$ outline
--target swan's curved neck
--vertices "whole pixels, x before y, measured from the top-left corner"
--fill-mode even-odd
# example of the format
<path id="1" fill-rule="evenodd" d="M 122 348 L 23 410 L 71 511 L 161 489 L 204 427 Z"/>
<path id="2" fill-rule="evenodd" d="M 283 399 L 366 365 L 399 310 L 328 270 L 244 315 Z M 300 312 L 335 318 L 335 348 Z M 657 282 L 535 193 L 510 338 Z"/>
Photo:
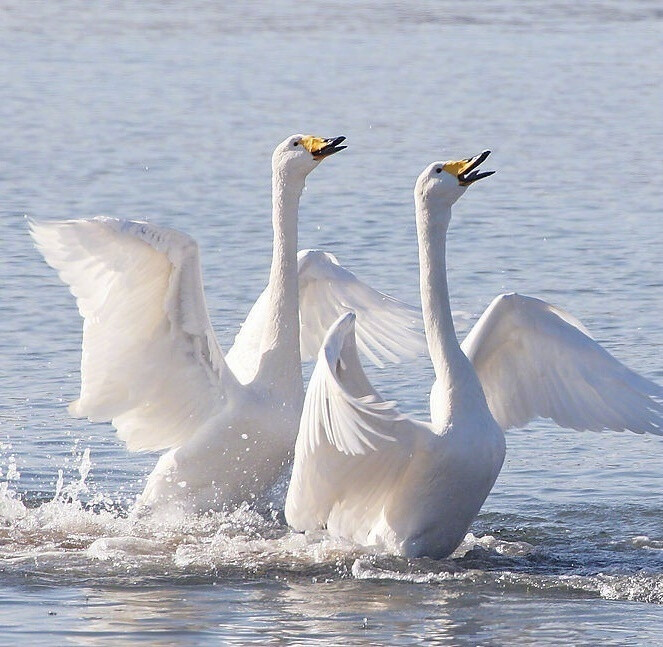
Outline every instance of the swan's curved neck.
<path id="1" fill-rule="evenodd" d="M 451 208 L 447 205 L 435 205 L 435 214 L 430 212 L 430 205 L 425 204 L 423 200 L 417 200 L 417 228 L 419 248 L 420 276 L 420 285 L 424 325 L 430 356 L 435 370 L 437 398 L 443 397 L 448 407 L 453 408 L 454 396 L 463 390 L 463 386 L 469 382 L 475 383 L 473 370 L 467 358 L 461 349 L 456 336 L 450 306 L 446 266 L 446 240 L 448 224 L 451 216 Z M 431 413 L 435 419 L 435 413 L 432 407 Z"/>
<path id="2" fill-rule="evenodd" d="M 282 171 L 274 168 L 272 182 L 272 201 L 273 205 L 272 220 L 274 233 L 273 252 L 268 288 L 269 297 L 266 324 L 261 342 L 261 354 L 275 367 L 279 374 L 290 376 L 293 372 L 301 375 L 301 363 L 299 345 L 299 309 L 298 286 L 297 249 L 298 240 L 297 225 L 299 201 L 306 181 L 303 177 L 286 177 Z"/>

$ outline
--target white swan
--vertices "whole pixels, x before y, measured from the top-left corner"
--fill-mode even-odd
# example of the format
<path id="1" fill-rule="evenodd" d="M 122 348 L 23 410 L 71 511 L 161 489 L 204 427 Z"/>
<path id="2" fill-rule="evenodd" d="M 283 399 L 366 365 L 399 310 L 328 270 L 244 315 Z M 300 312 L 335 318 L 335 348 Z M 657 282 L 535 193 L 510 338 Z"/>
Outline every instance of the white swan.
<path id="1" fill-rule="evenodd" d="M 436 376 L 430 396 L 431 423 L 415 420 L 400 413 L 393 402 L 384 401 L 368 382 L 357 356 L 354 331 L 355 317 L 350 312 L 336 320 L 324 342 L 306 395 L 285 511 L 287 521 L 299 531 L 326 527 L 330 533 L 367 545 L 378 544 L 392 552 L 408 556 L 446 557 L 459 545 L 499 474 L 505 453 L 504 429 L 540 416 L 552 418 L 562 425 L 582 429 L 626 429 L 663 434 L 663 406 L 650 396 L 663 396 L 663 389 L 626 368 L 590 338 L 578 320 L 542 301 L 513 294 L 497 297 L 471 331 L 461 349 L 456 338 L 450 310 L 445 265 L 445 245 L 452 205 L 472 182 L 491 174 L 476 169 L 489 154 L 488 150 L 477 157 L 457 162 L 438 162 L 430 165 L 418 178 L 415 189 L 422 304 L 427 341 Z"/>
<path id="2" fill-rule="evenodd" d="M 275 481 L 293 448 L 304 396 L 300 351 L 299 299 L 302 305 L 302 347 L 316 353 L 327 329 L 341 313 L 358 307 L 365 351 L 373 358 L 396 359 L 417 351 L 416 310 L 367 287 L 328 254 L 310 250 L 297 256 L 297 212 L 306 177 L 322 159 L 340 150 L 343 137 L 328 139 L 294 134 L 279 145 L 273 154 L 273 257 L 268 286 L 251 311 L 226 358 L 213 332 L 204 297 L 198 249 L 194 240 L 183 233 L 146 223 L 103 218 L 54 222 L 30 222 L 31 232 L 38 248 L 74 294 L 84 320 L 80 398 L 69 407 L 72 414 L 96 421 L 111 421 L 130 450 L 170 450 L 161 456 L 139 501 L 153 509 L 171 501 L 184 510 L 203 511 L 250 500 Z"/>

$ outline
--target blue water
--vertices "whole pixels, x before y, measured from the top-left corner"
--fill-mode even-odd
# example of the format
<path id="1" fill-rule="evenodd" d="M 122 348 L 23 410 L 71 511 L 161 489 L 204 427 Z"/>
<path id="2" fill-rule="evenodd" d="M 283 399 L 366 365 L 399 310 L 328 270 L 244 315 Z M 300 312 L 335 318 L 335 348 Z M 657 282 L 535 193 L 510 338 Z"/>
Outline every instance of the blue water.
<path id="1" fill-rule="evenodd" d="M 418 2 L 237 3 L 29 3 L 10 0 L 0 7 L 0 621 L 2 641 L 35 644 L 381 644 L 518 645 L 537 644 L 659 645 L 663 614 L 663 440 L 624 433 L 577 433 L 541 421 L 509 434 L 506 465 L 465 543 L 453 560 L 400 560 L 327 539 L 289 533 L 280 516 L 249 510 L 159 526 L 127 520 L 127 512 L 157 456 L 128 454 L 110 426 L 69 419 L 64 405 L 78 396 L 81 324 L 72 297 L 30 244 L 23 215 L 49 219 L 103 214 L 144 219 L 185 230 L 198 239 L 211 318 L 225 350 L 266 280 L 270 257 L 270 154 L 276 144 L 294 131 L 347 136 L 349 147 L 310 176 L 300 211 L 300 247 L 326 248 L 370 284 L 412 303 L 418 303 L 417 257 L 411 192 L 415 177 L 432 160 L 465 157 L 490 147 L 496 175 L 469 190 L 457 207 L 449 239 L 450 286 L 460 332 L 465 332 L 497 293 L 514 290 L 546 299 L 574 313 L 606 348 L 633 369 L 663 384 L 663 120 L 663 13 L 658 2 Z M 376 384 L 410 413 L 424 415 L 433 372 L 426 359 L 370 373 Z"/>

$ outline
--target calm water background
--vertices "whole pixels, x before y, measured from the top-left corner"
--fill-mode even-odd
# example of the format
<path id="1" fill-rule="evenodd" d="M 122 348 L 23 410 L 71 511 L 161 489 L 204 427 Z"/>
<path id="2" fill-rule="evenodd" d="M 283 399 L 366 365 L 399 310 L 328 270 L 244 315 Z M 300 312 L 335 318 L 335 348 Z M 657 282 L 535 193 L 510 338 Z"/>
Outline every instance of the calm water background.
<path id="1" fill-rule="evenodd" d="M 157 457 L 127 453 L 109 426 L 70 420 L 64 405 L 78 396 L 81 325 L 72 298 L 30 244 L 23 214 L 45 219 L 103 214 L 151 220 L 192 233 L 200 244 L 207 299 L 219 339 L 226 350 L 267 276 L 270 257 L 270 154 L 274 146 L 293 131 L 348 136 L 349 148 L 311 174 L 300 212 L 300 247 L 327 248 L 372 285 L 418 304 L 415 227 L 411 191 L 415 177 L 431 160 L 464 157 L 490 147 L 498 174 L 468 191 L 456 210 L 449 243 L 450 285 L 460 330 L 466 330 L 496 294 L 513 290 L 547 299 L 573 312 L 613 354 L 637 371 L 663 383 L 663 11 L 658 1 L 604 2 L 385 2 L 160 3 L 32 2 L 5 0 L 0 10 L 0 642 L 36 644 L 386 644 L 663 644 L 663 440 L 624 433 L 580 434 L 542 422 L 509 434 L 505 468 L 464 545 L 454 559 L 404 561 L 317 537 L 289 534 L 279 517 L 246 510 L 159 527 L 129 521 L 125 515 Z M 433 370 L 424 360 L 372 373 L 374 381 L 408 411 L 424 415 Z"/>

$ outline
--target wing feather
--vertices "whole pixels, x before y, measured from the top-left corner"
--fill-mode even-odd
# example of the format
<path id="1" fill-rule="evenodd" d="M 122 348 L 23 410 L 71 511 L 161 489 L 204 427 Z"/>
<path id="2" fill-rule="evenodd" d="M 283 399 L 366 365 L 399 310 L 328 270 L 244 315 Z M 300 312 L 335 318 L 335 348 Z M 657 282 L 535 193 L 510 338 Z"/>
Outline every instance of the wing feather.
<path id="1" fill-rule="evenodd" d="M 361 525 L 374 519 L 409 464 L 412 453 L 424 425 L 403 415 L 392 401 L 386 401 L 373 389 L 360 364 L 354 333 L 355 315 L 347 312 L 332 325 L 320 351 L 308 388 L 295 449 L 294 467 L 286 501 L 285 517 L 296 530 L 307 530 L 334 525 L 343 527 L 342 535 L 359 538 L 370 529 Z"/>
<path id="2" fill-rule="evenodd" d="M 358 279 L 352 272 L 341 266 L 334 255 L 320 250 L 303 250 L 298 253 L 300 297 L 301 342 L 302 356 L 304 360 L 315 358 L 330 327 L 339 316 L 349 312 L 356 313 L 356 335 L 357 345 L 363 354 L 378 366 L 383 366 L 385 361 L 396 362 L 413 357 L 425 351 L 426 344 L 419 310 L 370 287 Z"/>
<path id="3" fill-rule="evenodd" d="M 356 315 L 356 342 L 361 353 L 377 366 L 383 367 L 385 361 L 397 363 L 426 351 L 426 344 L 420 310 L 373 289 L 361 281 L 351 272 L 339 264 L 334 255 L 318 250 L 303 250 L 298 253 L 300 324 L 300 342 L 301 354 L 304 361 L 315 358 L 331 325 L 342 314 L 353 311 Z M 260 343 L 267 315 L 267 290 L 264 290 L 250 311 L 226 357 L 228 364 L 241 383 L 248 383 L 256 376 L 260 363 Z"/>
<path id="4" fill-rule="evenodd" d="M 663 388 L 628 369 L 591 338 L 582 324 L 570 314 L 541 300 L 516 294 L 497 296 L 462 343 L 462 348 L 473 364 L 482 384 L 491 412 L 502 428 L 519 427 L 536 417 L 550 418 L 562 426 L 582 430 L 614 429 L 663 435 Z"/>
<path id="5" fill-rule="evenodd" d="M 69 286 L 84 320 L 82 350 L 80 399 L 70 405 L 71 413 L 97 421 L 111 420 L 129 449 L 137 451 L 165 449 L 178 446 L 188 439 L 218 411 L 227 389 L 233 380 L 211 326 L 204 297 L 198 249 L 194 240 L 183 233 L 146 223 L 106 218 L 30 223 L 32 237 L 47 262 Z"/>

